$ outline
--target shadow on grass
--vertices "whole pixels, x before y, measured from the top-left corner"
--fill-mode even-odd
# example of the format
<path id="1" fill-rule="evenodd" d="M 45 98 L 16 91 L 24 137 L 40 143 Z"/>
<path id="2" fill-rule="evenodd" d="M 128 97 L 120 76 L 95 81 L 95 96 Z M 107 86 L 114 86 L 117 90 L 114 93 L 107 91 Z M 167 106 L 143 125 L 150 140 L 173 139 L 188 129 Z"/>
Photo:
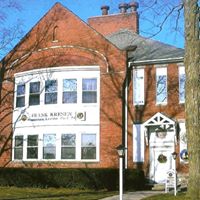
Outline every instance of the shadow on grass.
<path id="1" fill-rule="evenodd" d="M 9 198 L 11 197 L 4 198 L 2 199 L 1 197 L 1 200 L 31 200 L 38 199 L 36 200 L 48 199 L 52 199 L 59 198 L 58 200 L 61 198 L 62 199 L 73 199 L 77 197 L 77 200 L 79 196 L 79 199 L 82 200 L 93 200 L 106 197 L 109 196 L 109 192 L 108 195 L 105 195 L 105 191 L 97 192 L 82 192 L 74 193 L 62 194 L 58 194 L 40 195 L 32 197 L 28 195 L 26 196 L 28 197 L 15 197 Z M 110 195 L 112 195 L 111 192 Z"/>

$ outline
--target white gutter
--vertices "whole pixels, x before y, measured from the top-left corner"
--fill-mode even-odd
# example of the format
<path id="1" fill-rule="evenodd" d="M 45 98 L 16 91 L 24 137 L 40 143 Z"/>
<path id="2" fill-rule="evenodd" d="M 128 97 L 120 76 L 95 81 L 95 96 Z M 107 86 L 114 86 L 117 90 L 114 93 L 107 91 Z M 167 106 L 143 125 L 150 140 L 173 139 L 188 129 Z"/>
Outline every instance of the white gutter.
<path id="1" fill-rule="evenodd" d="M 170 58 L 158 59 L 148 60 L 132 61 L 129 62 L 131 66 L 132 65 L 137 65 L 146 64 L 150 64 L 165 63 L 170 63 L 179 62 L 183 62 L 184 58 L 185 57 L 178 57 L 176 58 Z"/>

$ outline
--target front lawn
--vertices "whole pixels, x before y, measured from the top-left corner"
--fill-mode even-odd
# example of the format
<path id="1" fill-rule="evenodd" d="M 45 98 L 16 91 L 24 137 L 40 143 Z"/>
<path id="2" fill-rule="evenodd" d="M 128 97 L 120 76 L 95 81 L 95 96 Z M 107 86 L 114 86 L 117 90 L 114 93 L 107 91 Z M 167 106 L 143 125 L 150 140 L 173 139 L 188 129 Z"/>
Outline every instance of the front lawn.
<path id="1" fill-rule="evenodd" d="M 190 200 L 190 198 L 186 196 L 186 193 L 178 193 L 177 196 L 175 196 L 172 194 L 162 194 L 150 197 L 145 198 L 142 200 Z"/>
<path id="2" fill-rule="evenodd" d="M 0 187 L 0 199 L 3 200 L 21 200 L 19 199 L 28 200 L 70 200 L 96 200 L 109 196 L 117 194 L 117 192 L 96 191 L 88 190 L 74 190 L 62 188 L 50 188 L 46 189 L 34 188 L 26 188 L 6 187 Z"/>

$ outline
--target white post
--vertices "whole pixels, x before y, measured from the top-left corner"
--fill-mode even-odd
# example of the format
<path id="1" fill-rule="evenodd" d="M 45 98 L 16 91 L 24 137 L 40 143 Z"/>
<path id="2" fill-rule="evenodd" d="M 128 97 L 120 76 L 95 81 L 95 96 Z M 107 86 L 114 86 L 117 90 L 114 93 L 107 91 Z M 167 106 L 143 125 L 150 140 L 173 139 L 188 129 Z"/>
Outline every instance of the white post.
<path id="1" fill-rule="evenodd" d="M 123 158 L 121 155 L 119 158 L 119 200 L 123 200 Z"/>
<path id="2" fill-rule="evenodd" d="M 175 174 L 174 187 L 174 196 L 176 196 L 177 190 L 177 178 L 176 165 L 176 159 L 174 159 L 175 163 L 174 162 Z"/>

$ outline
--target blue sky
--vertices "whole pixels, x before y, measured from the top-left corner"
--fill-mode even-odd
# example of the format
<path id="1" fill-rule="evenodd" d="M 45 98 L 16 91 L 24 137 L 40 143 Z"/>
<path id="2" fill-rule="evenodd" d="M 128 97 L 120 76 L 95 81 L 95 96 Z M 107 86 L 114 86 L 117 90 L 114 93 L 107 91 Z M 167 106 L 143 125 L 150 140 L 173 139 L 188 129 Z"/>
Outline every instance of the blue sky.
<path id="1" fill-rule="evenodd" d="M 12 27 L 12 25 L 18 18 L 23 24 L 24 34 L 28 32 L 56 2 L 59 2 L 69 9 L 82 19 L 82 20 L 87 21 L 88 17 L 95 16 L 101 15 L 101 11 L 100 7 L 103 5 L 110 5 L 110 13 L 117 13 L 119 12 L 118 8 L 118 4 L 124 2 L 128 3 L 130 1 L 116 0 L 86 0 L 88 1 L 80 0 L 27 0 L 15 0 L 20 3 L 22 7 L 20 11 L 14 11 L 7 12 L 7 19 L 4 25 Z M 167 22 L 160 33 L 152 38 L 162 42 L 176 46 L 182 48 L 184 47 L 184 39 L 183 34 L 173 30 L 172 22 L 176 21 L 172 19 Z M 149 24 L 149 18 L 154 18 L 154 21 L 159 21 L 161 15 L 157 16 L 157 18 L 153 16 L 151 12 L 147 12 L 144 7 L 140 6 L 138 10 L 140 14 L 140 31 L 141 35 L 150 37 L 149 36 L 155 32 L 154 28 L 150 22 Z M 183 28 L 183 24 L 181 20 L 180 27 Z M 175 1 L 180 1 L 178 0 L 172 0 L 170 1 L 176 3 Z M 145 0 L 141 0 L 142 3 Z M 140 0 L 137 1 L 140 3 Z M 149 34 L 145 34 L 148 32 Z"/>

